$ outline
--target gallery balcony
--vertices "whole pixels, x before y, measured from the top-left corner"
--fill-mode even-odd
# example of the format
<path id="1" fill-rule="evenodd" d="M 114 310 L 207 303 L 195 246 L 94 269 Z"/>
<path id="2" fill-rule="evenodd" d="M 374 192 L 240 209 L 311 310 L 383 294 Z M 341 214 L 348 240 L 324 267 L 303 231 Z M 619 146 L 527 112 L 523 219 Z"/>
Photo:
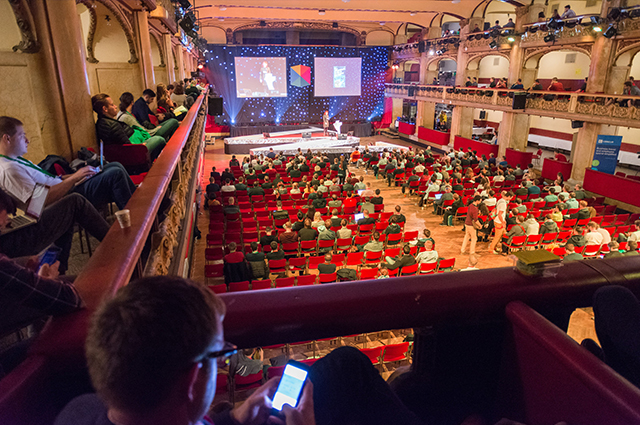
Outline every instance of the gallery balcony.
<path id="1" fill-rule="evenodd" d="M 391 97 L 440 103 L 444 103 L 468 107 L 498 110 L 509 112 L 513 111 L 513 95 L 526 95 L 524 110 L 515 111 L 536 115 L 567 119 L 575 121 L 585 121 L 611 125 L 640 128 L 640 96 L 629 96 L 568 92 L 536 91 L 530 91 L 503 89 L 455 87 L 448 87 L 429 85 L 401 84 L 387 84 L 385 95 Z"/>

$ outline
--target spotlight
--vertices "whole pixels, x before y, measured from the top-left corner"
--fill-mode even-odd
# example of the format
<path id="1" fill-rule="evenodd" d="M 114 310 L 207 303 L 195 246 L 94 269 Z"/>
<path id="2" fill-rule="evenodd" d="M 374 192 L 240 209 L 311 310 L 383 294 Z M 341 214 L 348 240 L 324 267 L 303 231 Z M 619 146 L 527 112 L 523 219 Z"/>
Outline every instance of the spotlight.
<path id="1" fill-rule="evenodd" d="M 492 49 L 495 49 L 497 46 L 497 44 L 495 40 L 493 40 L 489 43 L 489 47 Z"/>
<path id="2" fill-rule="evenodd" d="M 410 16 L 414 16 L 418 13 L 414 11 L 413 11 L 411 13 L 410 11 Z"/>
<path id="3" fill-rule="evenodd" d="M 532 34 L 535 34 L 538 30 L 539 29 L 538 26 L 533 26 L 529 28 L 528 31 L 529 32 Z"/>
<path id="4" fill-rule="evenodd" d="M 594 32 L 602 32 L 602 28 L 599 26 L 594 26 L 593 29 Z"/>
<path id="5" fill-rule="evenodd" d="M 199 64 L 198 67 L 198 69 L 201 69 L 199 70 L 203 69 L 203 65 L 201 64 Z"/>
<path id="6" fill-rule="evenodd" d="M 611 24 L 605 32 L 603 33 L 604 37 L 608 38 L 609 39 L 617 35 L 617 30 L 614 25 L 615 24 Z"/>
<path id="7" fill-rule="evenodd" d="M 339 24 L 338 26 L 338 22 L 333 22 L 332 25 L 333 28 L 338 28 Z"/>
<path id="8" fill-rule="evenodd" d="M 633 9 L 629 11 L 629 17 L 632 19 L 640 17 L 640 9 Z"/>
<path id="9" fill-rule="evenodd" d="M 227 9 L 226 6 L 219 6 L 219 10 L 221 11 L 225 11 Z"/>
<path id="10" fill-rule="evenodd" d="M 324 10 L 320 10 L 318 11 L 319 15 L 325 15 L 326 11 Z"/>
<path id="11" fill-rule="evenodd" d="M 266 21 L 262 20 L 264 21 L 260 21 L 259 25 L 262 27 L 265 27 L 266 25 Z"/>
<path id="12" fill-rule="evenodd" d="M 429 55 L 434 55 L 434 50 L 432 49 L 428 51 Z"/>
<path id="13" fill-rule="evenodd" d="M 387 23 L 385 22 L 379 22 L 380 27 L 381 26 L 383 26 Z"/>
<path id="14" fill-rule="evenodd" d="M 600 25 L 602 23 L 602 19 L 598 16 L 594 16 L 590 17 L 590 20 L 593 25 Z"/>
<path id="15" fill-rule="evenodd" d="M 548 35 L 544 37 L 544 41 L 548 43 L 549 42 L 555 42 L 555 35 L 551 33 L 548 33 Z"/>

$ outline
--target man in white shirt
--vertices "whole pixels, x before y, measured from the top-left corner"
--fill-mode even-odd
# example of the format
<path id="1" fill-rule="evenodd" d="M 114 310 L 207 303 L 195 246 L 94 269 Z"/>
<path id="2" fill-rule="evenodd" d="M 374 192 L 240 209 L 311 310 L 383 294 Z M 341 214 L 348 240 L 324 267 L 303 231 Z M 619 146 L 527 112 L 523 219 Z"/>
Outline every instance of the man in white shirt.
<path id="1" fill-rule="evenodd" d="M 231 184 L 230 180 L 226 179 L 225 183 L 221 189 L 222 192 L 235 192 L 236 190 L 235 186 Z"/>
<path id="2" fill-rule="evenodd" d="M 72 191 L 86 197 L 95 207 L 100 207 L 112 202 L 116 203 L 119 209 L 123 209 L 133 194 L 135 186 L 120 163 L 111 163 L 106 165 L 102 172 L 97 173 L 93 167 L 87 166 L 82 168 L 75 173 L 59 177 L 53 175 L 22 157 L 27 153 L 29 141 L 25 134 L 22 122 L 14 118 L 3 116 L 0 120 L 0 187 L 17 200 L 19 209 L 24 207 L 31 196 L 37 182 L 51 187 L 45 205 L 50 205 Z"/>
<path id="3" fill-rule="evenodd" d="M 425 171 L 425 167 L 421 164 L 420 163 L 414 167 L 414 173 L 423 173 Z"/>
<path id="4" fill-rule="evenodd" d="M 587 245 L 602 245 L 604 242 L 605 244 L 603 234 L 597 231 L 597 224 L 594 222 L 590 222 L 587 224 L 588 232 L 584 235 Z"/>
<path id="5" fill-rule="evenodd" d="M 497 244 L 501 242 L 502 236 L 506 229 L 506 213 L 510 200 L 514 198 L 514 193 L 510 191 L 502 191 L 502 197 L 497 203 L 495 209 L 495 213 L 494 224 L 495 234 L 494 238 L 491 242 L 489 247 L 489 251 L 495 253 L 499 254 L 501 253 L 495 250 Z"/>
<path id="6" fill-rule="evenodd" d="M 575 17 L 576 15 L 576 13 L 572 10 L 570 5 L 566 5 L 564 9 L 564 13 L 561 16 L 562 19 L 566 19 Z"/>
<path id="7" fill-rule="evenodd" d="M 635 229 L 630 233 L 629 234 L 628 241 L 640 241 L 640 220 L 636 220 L 632 228 Z"/>
<path id="8" fill-rule="evenodd" d="M 416 261 L 420 264 L 425 263 L 433 263 L 437 262 L 439 257 L 437 251 L 433 250 L 433 242 L 428 239 L 425 243 L 425 251 L 420 252 L 416 257 Z"/>
<path id="9" fill-rule="evenodd" d="M 540 225 L 534 217 L 533 214 L 528 214 L 527 219 L 523 224 L 525 227 L 527 236 L 532 235 L 538 235 L 539 231 Z"/>

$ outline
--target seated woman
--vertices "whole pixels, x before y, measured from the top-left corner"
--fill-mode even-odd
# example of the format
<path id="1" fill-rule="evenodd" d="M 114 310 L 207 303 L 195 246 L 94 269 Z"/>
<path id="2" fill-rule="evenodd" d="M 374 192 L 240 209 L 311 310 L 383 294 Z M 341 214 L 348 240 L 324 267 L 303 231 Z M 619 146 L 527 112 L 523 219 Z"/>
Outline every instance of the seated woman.
<path id="1" fill-rule="evenodd" d="M 171 99 L 168 90 L 164 84 L 161 83 L 157 85 L 156 93 L 157 93 L 157 113 L 161 113 L 165 114 L 165 117 L 169 117 L 177 119 L 178 121 L 182 121 L 186 117 L 186 113 L 188 109 L 184 107 L 176 107 L 176 106 Z"/>

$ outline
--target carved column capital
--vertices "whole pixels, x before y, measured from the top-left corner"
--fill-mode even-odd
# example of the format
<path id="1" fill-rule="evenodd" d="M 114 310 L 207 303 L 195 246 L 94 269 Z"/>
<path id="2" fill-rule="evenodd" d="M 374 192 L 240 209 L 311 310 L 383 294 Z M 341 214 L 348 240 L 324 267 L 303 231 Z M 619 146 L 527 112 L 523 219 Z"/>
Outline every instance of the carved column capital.
<path id="1" fill-rule="evenodd" d="M 29 9 L 28 3 L 24 0 L 9 0 L 9 3 L 12 8 L 16 21 L 21 33 L 22 41 L 17 45 L 12 48 L 14 52 L 19 50 L 25 53 L 37 53 L 40 49 L 40 45 L 35 34 L 33 18 Z"/>

